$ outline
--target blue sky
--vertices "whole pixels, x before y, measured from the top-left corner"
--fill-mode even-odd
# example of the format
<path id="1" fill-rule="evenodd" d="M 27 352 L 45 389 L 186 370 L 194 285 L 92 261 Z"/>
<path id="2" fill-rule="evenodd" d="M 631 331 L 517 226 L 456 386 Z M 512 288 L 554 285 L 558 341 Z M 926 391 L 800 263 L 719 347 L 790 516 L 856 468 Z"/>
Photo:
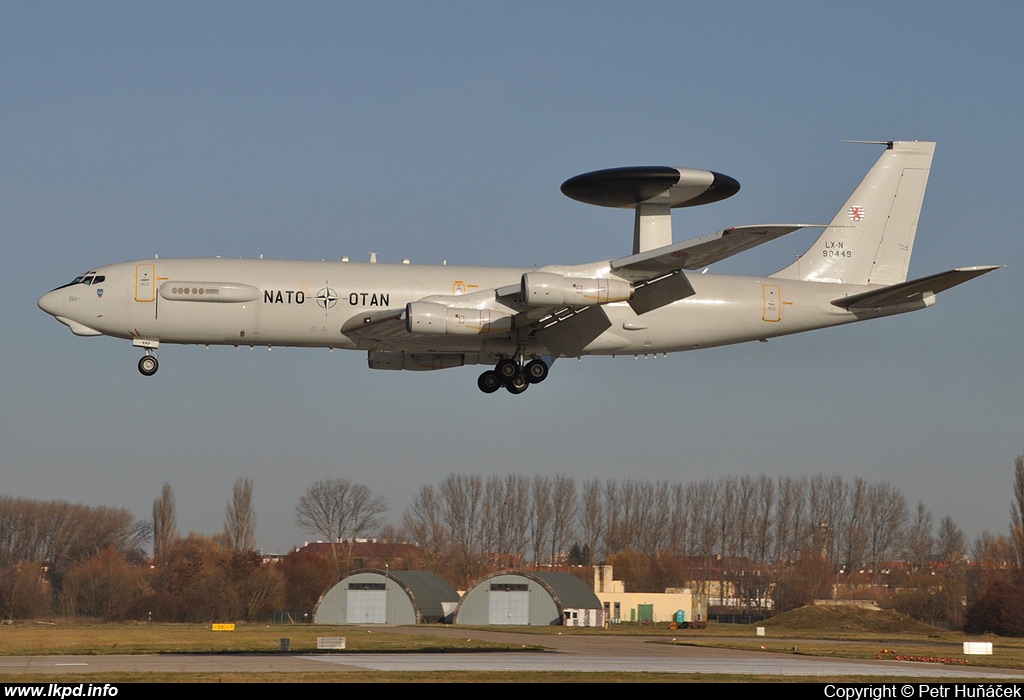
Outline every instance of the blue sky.
<path id="1" fill-rule="evenodd" d="M 540 3 L 128 3 L 8 2 L 0 14 L 0 207 L 3 229 L 3 399 L 0 403 L 0 493 L 119 506 L 146 518 L 165 480 L 175 488 L 182 531 L 219 532 L 235 478 L 253 478 L 261 548 L 284 550 L 309 538 L 294 523 L 294 503 L 312 481 L 339 476 L 366 484 L 387 499 L 395 525 L 416 489 L 452 473 L 563 473 L 578 477 L 692 480 L 735 474 L 834 474 L 891 482 L 941 516 L 952 515 L 969 536 L 1008 528 L 1013 458 L 1024 449 L 1020 360 L 1023 238 L 1016 221 L 1024 146 L 1021 129 L 1024 7 L 1003 3 Z M 34 305 L 39 295 L 97 264 L 148 257 L 207 256 L 352 259 L 509 265 L 586 262 L 630 252 L 632 213 L 586 206 L 560 195 L 559 184 L 575 174 L 604 167 L 656 164 L 713 169 L 739 179 L 744 189 L 729 201 L 674 213 L 676 241 L 733 225 L 829 219 L 880 153 L 875 146 L 841 144 L 840 139 L 919 139 L 939 142 L 910 270 L 914 277 L 974 263 L 1008 267 L 946 293 L 928 311 L 761 343 L 645 360 L 598 358 L 559 361 L 547 383 L 522 396 L 482 395 L 474 386 L 479 367 L 432 373 L 371 372 L 362 353 L 161 347 L 161 372 L 147 380 L 135 370 L 138 352 L 121 340 L 75 337 Z M 800 233 L 715 266 L 712 271 L 763 274 L 782 267 L 810 245 L 814 233 Z"/>

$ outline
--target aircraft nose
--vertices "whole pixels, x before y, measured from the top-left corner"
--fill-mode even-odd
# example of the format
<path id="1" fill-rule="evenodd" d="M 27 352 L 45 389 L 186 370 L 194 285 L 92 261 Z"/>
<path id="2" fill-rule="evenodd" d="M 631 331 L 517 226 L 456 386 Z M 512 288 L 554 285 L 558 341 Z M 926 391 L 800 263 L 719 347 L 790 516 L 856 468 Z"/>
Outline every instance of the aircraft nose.
<path id="1" fill-rule="evenodd" d="M 54 290 L 45 294 L 39 299 L 37 303 L 40 309 L 53 316 L 57 316 L 61 314 L 63 305 L 63 290 Z"/>

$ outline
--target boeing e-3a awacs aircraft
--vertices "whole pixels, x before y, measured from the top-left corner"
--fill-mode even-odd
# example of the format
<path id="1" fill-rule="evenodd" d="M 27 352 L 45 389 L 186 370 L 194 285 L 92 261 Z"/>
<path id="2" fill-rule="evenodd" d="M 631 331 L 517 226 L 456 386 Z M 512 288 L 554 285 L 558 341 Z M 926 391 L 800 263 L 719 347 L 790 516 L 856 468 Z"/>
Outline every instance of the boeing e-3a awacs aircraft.
<path id="1" fill-rule="evenodd" d="M 616 168 L 579 175 L 561 185 L 566 196 L 591 204 L 635 209 L 633 255 L 581 265 L 552 265 L 533 269 L 370 263 L 223 259 L 154 259 L 118 263 L 97 268 L 44 295 L 37 304 L 78 335 L 128 338 L 145 352 L 137 367 L 147 377 L 159 369 L 155 351 L 162 343 L 318 347 L 365 350 L 372 369 L 436 370 L 471 364 L 493 365 L 479 376 L 478 387 L 489 394 L 503 387 L 515 395 L 544 380 L 555 357 L 666 353 L 759 340 L 926 308 L 934 303 L 936 294 L 1000 266 L 964 267 L 907 281 L 907 273 L 935 145 L 931 142 L 887 141 L 882 155 L 810 249 L 787 268 L 763 277 L 686 274 L 808 225 L 765 225 L 730 228 L 680 243 L 672 243 L 671 209 L 719 201 L 739 191 L 737 180 L 707 170 L 661 167 Z"/>

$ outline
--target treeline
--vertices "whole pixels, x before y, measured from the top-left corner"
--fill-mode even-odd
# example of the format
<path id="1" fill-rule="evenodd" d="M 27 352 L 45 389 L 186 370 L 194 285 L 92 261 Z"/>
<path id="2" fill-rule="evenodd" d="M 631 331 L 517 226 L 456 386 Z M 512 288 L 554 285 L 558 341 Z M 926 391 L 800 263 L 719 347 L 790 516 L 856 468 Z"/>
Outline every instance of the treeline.
<path id="1" fill-rule="evenodd" d="M 745 560 L 767 564 L 785 564 L 808 552 L 820 553 L 836 571 L 881 571 L 881 564 L 900 557 L 918 571 L 936 550 L 948 562 L 965 555 L 964 536 L 948 516 L 936 527 L 933 516 L 920 502 L 912 512 L 903 494 L 887 482 L 871 483 L 857 477 L 850 482 L 838 476 L 790 477 L 732 476 L 686 483 L 629 479 L 576 481 L 564 475 L 526 477 L 519 475 L 498 476 L 450 475 L 437 485 L 422 486 L 402 521 L 410 536 L 437 559 L 462 559 L 469 575 L 476 564 L 504 558 L 511 562 L 592 564 L 627 550 L 653 556 L 665 554 L 694 559 Z"/>
<path id="2" fill-rule="evenodd" d="M 803 477 L 731 476 L 685 483 L 631 479 L 577 481 L 565 475 L 506 476 L 450 475 L 437 484 L 422 486 L 404 515 L 402 534 L 422 547 L 423 565 L 463 588 L 493 569 L 515 566 L 581 566 L 609 562 L 630 591 L 653 591 L 687 585 L 732 610 L 777 613 L 824 597 L 870 598 L 932 624 L 1024 636 L 1024 455 L 1016 458 L 1010 535 L 982 532 L 968 548 L 964 534 L 949 515 L 937 520 L 921 501 L 912 507 L 902 492 L 889 483 L 822 475 Z"/>
<path id="3" fill-rule="evenodd" d="M 988 575 L 975 586 L 972 604 L 968 611 L 964 626 L 965 631 L 976 633 L 990 632 L 1006 636 L 1024 637 L 1024 454 L 1015 458 L 1013 494 L 1009 537 L 993 535 L 986 532 L 977 540 L 973 554 L 976 561 L 989 563 L 980 567 Z M 1010 565 L 998 566 L 1001 561 Z"/>
<path id="4" fill-rule="evenodd" d="M 123 561 L 138 566 L 145 561 L 145 548 L 149 540 L 149 524 L 138 520 L 125 509 L 104 507 L 92 507 L 60 501 L 43 502 L 0 495 L 0 611 L 8 617 L 30 617 L 50 612 L 56 593 L 77 584 L 77 571 L 84 565 L 108 550 L 116 552 Z"/>
<path id="5" fill-rule="evenodd" d="M 835 584 L 852 596 L 856 589 L 903 583 L 926 573 L 932 590 L 941 573 L 947 608 L 958 602 L 964 591 L 967 553 L 964 535 L 949 516 L 938 522 L 922 503 L 911 509 L 903 493 L 888 483 L 821 475 L 810 477 L 733 476 L 685 483 L 631 479 L 577 482 L 568 476 L 499 476 L 449 475 L 437 485 L 422 486 L 402 521 L 407 534 L 423 548 L 425 561 L 459 586 L 465 586 L 495 565 L 611 564 L 630 590 L 657 590 L 688 585 L 705 594 L 713 588 L 734 607 L 750 611 L 773 604 L 775 610 L 801 605 L 815 598 L 831 598 Z M 898 573 L 888 566 L 894 559 L 905 563 Z"/>
<path id="6" fill-rule="evenodd" d="M 177 534 L 174 494 L 168 483 L 154 502 L 151 522 L 137 520 L 123 509 L 0 497 L 0 615 L 14 619 L 56 614 L 109 619 L 147 619 L 165 621 L 257 620 L 285 610 L 300 621 L 312 612 L 320 595 L 348 571 L 366 566 L 431 570 L 463 589 L 493 570 L 514 567 L 562 567 L 590 580 L 590 564 L 609 563 L 630 591 L 688 587 L 735 611 L 773 613 L 805 604 L 814 598 L 859 597 L 878 599 L 928 622 L 959 627 L 963 621 L 963 601 L 1019 594 L 1024 588 L 1019 562 L 1024 549 L 1024 530 L 1018 508 L 1010 537 L 982 533 L 969 550 L 963 533 L 948 515 L 937 522 L 922 502 L 911 508 L 903 493 L 889 483 L 822 475 L 803 477 L 731 476 L 685 483 L 634 479 L 578 481 L 566 475 L 452 475 L 435 484 L 421 486 L 398 527 L 385 523 L 386 501 L 365 486 L 338 478 L 313 483 L 295 505 L 296 522 L 307 531 L 339 545 L 267 561 L 255 550 L 251 479 L 238 479 L 225 511 L 224 531 L 213 536 Z M 1024 462 L 1018 457 L 1018 491 L 1024 504 Z M 357 550 L 352 543 L 367 537 L 379 540 L 372 549 Z"/>
<path id="7" fill-rule="evenodd" d="M 112 620 L 142 620 L 180 622 L 266 619 L 276 612 L 294 610 L 299 617 L 313 610 L 321 593 L 335 581 L 335 571 L 327 558 L 294 552 L 268 565 L 253 545 L 255 518 L 252 508 L 252 481 L 240 478 L 227 505 L 224 531 L 212 537 L 191 533 L 183 537 L 177 534 L 174 495 L 168 484 L 154 503 L 153 522 L 137 520 L 124 509 L 83 506 L 62 501 L 44 502 L 0 496 L 0 615 L 5 619 L 25 619 L 54 615 Z M 151 560 L 146 551 L 151 541 L 155 555 Z"/>

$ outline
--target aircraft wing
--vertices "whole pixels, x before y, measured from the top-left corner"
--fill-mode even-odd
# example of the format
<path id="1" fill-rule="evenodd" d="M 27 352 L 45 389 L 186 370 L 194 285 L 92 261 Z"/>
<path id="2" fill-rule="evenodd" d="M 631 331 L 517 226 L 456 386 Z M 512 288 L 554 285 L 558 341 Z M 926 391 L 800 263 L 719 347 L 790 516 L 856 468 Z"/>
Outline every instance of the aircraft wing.
<path id="1" fill-rule="evenodd" d="M 635 278 L 650 278 L 681 270 L 696 270 L 802 228 L 819 226 L 812 224 L 787 224 L 783 225 L 760 225 L 736 227 L 719 231 L 675 244 L 665 246 L 611 261 L 611 270 Z"/>
<path id="2" fill-rule="evenodd" d="M 404 344 L 421 337 L 426 343 L 439 343 L 434 333 L 512 338 L 529 329 L 556 355 L 576 355 L 611 325 L 599 302 L 576 305 L 568 301 L 546 304 L 526 303 L 522 285 L 512 284 L 462 295 L 433 295 L 416 301 L 403 310 L 385 310 L 366 313 L 349 320 L 342 329 L 342 333 L 363 343 L 384 346 L 400 338 Z M 627 302 L 638 316 L 696 293 L 683 271 L 697 269 L 810 225 L 804 224 L 734 227 L 686 241 L 610 261 L 610 270 L 632 288 Z M 565 280 L 569 285 L 579 278 L 570 278 Z M 626 295 L 620 295 L 616 300 L 627 301 Z"/>
<path id="3" fill-rule="evenodd" d="M 360 314 L 347 320 L 341 328 L 341 333 L 353 339 L 364 341 L 377 345 L 386 345 L 389 339 L 407 336 L 404 318 L 404 309 L 387 309 Z"/>
<path id="4" fill-rule="evenodd" d="M 833 305 L 853 311 L 919 301 L 930 295 L 934 295 L 984 274 L 1000 268 L 1001 266 L 975 266 L 955 269 L 921 278 L 879 288 L 869 291 L 832 300 Z"/>
<path id="5" fill-rule="evenodd" d="M 572 356 L 580 354 L 584 348 L 610 326 L 610 322 L 601 307 L 578 307 L 562 305 L 531 306 L 523 303 L 521 285 L 516 284 L 459 295 L 433 295 L 422 298 L 402 309 L 392 309 L 369 312 L 354 317 L 344 324 L 341 332 L 366 349 L 391 348 L 429 352 L 466 350 L 483 338 L 496 339 L 510 339 L 525 331 L 536 336 L 550 351 L 553 356 L 563 355 Z M 423 311 L 435 314 L 428 325 L 420 320 Z M 447 334 L 441 337 L 431 328 L 447 328 Z"/>

